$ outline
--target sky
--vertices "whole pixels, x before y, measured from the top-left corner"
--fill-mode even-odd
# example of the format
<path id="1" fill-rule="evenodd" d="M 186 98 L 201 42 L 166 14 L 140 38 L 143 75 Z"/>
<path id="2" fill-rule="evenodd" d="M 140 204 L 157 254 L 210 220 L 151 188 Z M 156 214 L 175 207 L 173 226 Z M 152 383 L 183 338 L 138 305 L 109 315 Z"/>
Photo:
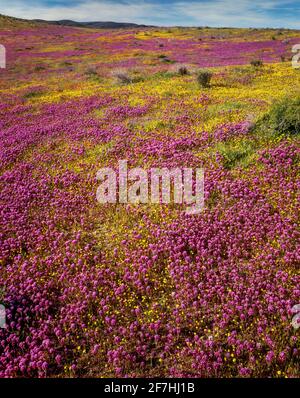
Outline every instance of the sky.
<path id="1" fill-rule="evenodd" d="M 248 27 L 293 28 L 300 29 L 300 0 L 168 0 L 49 0 L 0 0 L 0 13 L 6 15 L 28 19 L 42 19 L 51 20 L 70 19 L 78 21 L 105 21 L 128 22 L 165 26 L 172 26 L 176 25 L 187 26 L 240 27 Z"/>

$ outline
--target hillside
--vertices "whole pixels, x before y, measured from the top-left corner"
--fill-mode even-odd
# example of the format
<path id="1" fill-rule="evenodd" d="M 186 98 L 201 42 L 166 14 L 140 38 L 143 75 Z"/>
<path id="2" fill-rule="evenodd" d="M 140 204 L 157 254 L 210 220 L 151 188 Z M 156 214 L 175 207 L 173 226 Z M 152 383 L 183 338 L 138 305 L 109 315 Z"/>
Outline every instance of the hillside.
<path id="1" fill-rule="evenodd" d="M 34 20 L 37 22 L 47 23 L 49 24 L 65 26 L 82 27 L 86 28 L 103 29 L 115 29 L 128 28 L 126 29 L 135 28 L 139 28 L 137 27 L 143 28 L 150 27 L 150 26 L 131 23 L 122 23 L 107 21 L 109 22 L 78 22 L 70 20 L 51 21 L 39 20 Z"/>
<path id="2" fill-rule="evenodd" d="M 156 28 L 90 29 L 25 21 L 1 17 L 0 41 L 7 49 L 7 69 L 0 69 L 0 307 L 6 311 L 6 329 L 0 316 L 0 378 L 161 377 L 217 377 L 294 378 L 300 375 L 299 347 L 300 339 L 295 305 L 300 303 L 299 247 L 300 93 L 300 71 L 291 66 L 292 46 L 300 42 L 300 32 L 286 29 Z M 200 206 L 204 194 L 204 208 L 194 214 L 187 213 L 190 197 L 174 201 L 165 189 L 160 201 L 149 200 L 148 175 L 158 168 L 165 172 L 204 169 L 204 192 L 196 191 Z M 128 162 L 128 191 L 119 202 L 117 193 L 120 161 Z M 102 191 L 112 193 L 105 203 L 98 199 Z M 109 167 L 109 178 L 101 179 Z"/>
<path id="3" fill-rule="evenodd" d="M 5 28 L 19 28 L 34 27 L 38 26 L 36 25 L 38 24 L 33 21 L 17 18 L 7 16 L 0 14 L 0 30 Z"/>
<path id="4" fill-rule="evenodd" d="M 104 22 L 96 21 L 98 22 L 78 22 L 70 20 L 50 21 L 43 20 L 41 19 L 29 20 L 11 17 L 0 14 L 0 28 L 7 28 L 30 27 L 38 27 L 40 24 L 45 25 L 53 25 L 71 27 L 77 27 L 99 29 L 104 29 L 139 28 L 137 27 L 144 28 L 148 25 L 141 25 L 133 23 L 122 23 L 106 21 Z"/>

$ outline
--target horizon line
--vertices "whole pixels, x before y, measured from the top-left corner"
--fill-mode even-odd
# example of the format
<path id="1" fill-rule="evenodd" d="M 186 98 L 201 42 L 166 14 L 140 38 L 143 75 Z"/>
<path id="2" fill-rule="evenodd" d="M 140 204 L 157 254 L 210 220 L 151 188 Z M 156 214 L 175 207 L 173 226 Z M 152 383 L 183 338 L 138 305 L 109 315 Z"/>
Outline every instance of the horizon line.
<path id="1" fill-rule="evenodd" d="M 64 22 L 72 22 L 80 24 L 108 23 L 134 25 L 143 27 L 156 28 L 187 28 L 218 29 L 241 29 L 245 30 L 249 29 L 254 30 L 279 30 L 300 31 L 300 28 L 290 28 L 282 26 L 273 27 L 267 26 L 263 27 L 247 26 L 249 27 L 235 26 L 224 26 L 202 25 L 162 25 L 148 24 L 133 22 L 121 22 L 114 20 L 94 20 L 81 21 L 74 19 L 70 19 L 66 18 L 50 20 L 46 19 L 41 19 L 35 18 L 31 19 L 16 17 L 17 16 L 2 14 L 0 11 L 0 16 L 28 22 L 43 22 L 51 24 L 51 23 Z"/>

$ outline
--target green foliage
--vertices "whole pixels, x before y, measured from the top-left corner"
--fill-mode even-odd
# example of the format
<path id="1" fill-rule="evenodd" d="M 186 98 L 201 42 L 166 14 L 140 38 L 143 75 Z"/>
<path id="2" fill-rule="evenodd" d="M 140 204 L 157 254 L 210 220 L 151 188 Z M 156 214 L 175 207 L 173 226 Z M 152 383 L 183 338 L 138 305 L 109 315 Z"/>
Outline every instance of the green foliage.
<path id="1" fill-rule="evenodd" d="M 3 306 L 4 302 L 5 292 L 4 288 L 0 288 L 0 304 L 2 304 Z"/>
<path id="2" fill-rule="evenodd" d="M 178 68 L 178 74 L 184 76 L 182 75 L 186 75 L 190 72 L 188 72 L 188 68 L 184 65 L 180 66 Z"/>
<path id="3" fill-rule="evenodd" d="M 300 96 L 294 98 L 285 98 L 278 102 L 274 103 L 269 112 L 255 124 L 254 129 L 261 134 L 265 134 L 274 136 L 287 135 L 296 135 L 300 134 Z"/>
<path id="4" fill-rule="evenodd" d="M 253 141 L 245 140 L 241 140 L 243 141 L 234 142 L 220 143 L 217 148 L 223 159 L 223 164 L 226 169 L 231 169 L 238 165 L 247 166 L 251 160 L 255 150 Z"/>
<path id="5" fill-rule="evenodd" d="M 38 72 L 41 71 L 46 70 L 46 67 L 41 65 L 39 65 L 35 67 L 34 70 L 34 71 Z"/>
<path id="6" fill-rule="evenodd" d="M 205 88 L 210 87 L 211 77 L 212 79 L 213 74 L 212 72 L 208 70 L 202 69 L 197 72 L 197 81 L 200 86 Z"/>
<path id="7" fill-rule="evenodd" d="M 250 63 L 252 66 L 256 68 L 264 66 L 263 65 L 263 61 L 258 59 L 254 59 L 256 60 L 252 60 Z"/>
<path id="8" fill-rule="evenodd" d="M 25 93 L 23 97 L 23 98 L 27 99 L 39 97 L 44 93 L 40 91 L 30 91 L 26 93 Z"/>
<path id="9" fill-rule="evenodd" d="M 166 71 L 160 71 L 149 76 L 148 79 L 149 80 L 156 80 L 156 81 L 168 79 L 174 78 L 176 76 L 176 72 L 168 70 Z"/>

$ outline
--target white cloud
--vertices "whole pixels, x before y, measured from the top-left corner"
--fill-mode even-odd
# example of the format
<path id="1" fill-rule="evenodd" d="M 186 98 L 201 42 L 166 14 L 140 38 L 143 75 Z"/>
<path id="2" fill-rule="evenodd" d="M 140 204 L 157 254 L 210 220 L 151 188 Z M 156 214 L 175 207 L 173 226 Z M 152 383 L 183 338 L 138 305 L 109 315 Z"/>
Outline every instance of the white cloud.
<path id="1" fill-rule="evenodd" d="M 38 0 L 25 1 L 21 0 L 0 0 L 0 12 L 7 15 L 30 19 L 44 19 L 49 20 L 70 19 L 80 21 L 107 21 L 130 22 L 163 25 L 183 25 L 190 26 L 194 25 L 252 27 L 287 27 L 300 28 L 299 9 L 294 11 L 294 17 L 291 17 L 291 6 L 296 3 L 291 0 L 267 0 L 263 2 L 259 0 L 240 0 L 236 2 L 229 0 L 209 0 L 184 2 L 184 0 L 176 0 L 172 4 L 160 3 L 149 0 L 140 1 L 136 0 L 118 1 L 107 0 L 99 1 L 95 0 L 70 3 L 64 6 L 58 3 L 48 6 Z M 282 14 L 278 17 L 274 10 L 282 9 Z"/>
<path id="2" fill-rule="evenodd" d="M 282 15 L 277 18 L 275 14 L 271 15 L 271 12 L 279 8 L 283 10 L 287 6 L 292 4 L 291 0 L 271 0 L 263 2 L 259 0 L 240 0 L 236 3 L 231 0 L 217 0 L 213 2 L 206 0 L 208 1 L 200 2 L 192 1 L 188 3 L 181 2 L 179 1 L 176 5 L 177 10 L 191 20 L 200 25 L 217 26 L 258 27 L 280 27 L 282 26 L 295 28 L 300 27 L 300 20 L 298 19 L 292 20 Z"/>
<path id="3" fill-rule="evenodd" d="M 167 11 L 159 5 L 148 2 L 139 2 L 135 1 L 126 3 L 117 3 L 108 1 L 101 1 L 101 3 L 94 1 L 83 2 L 76 5 L 65 6 L 57 5 L 48 6 L 44 5 L 38 5 L 35 3 L 26 4 L 22 1 L 14 0 L 8 4 L 6 1 L 0 0 L 0 12 L 3 14 L 28 19 L 41 19 L 52 20 L 69 19 L 79 21 L 107 21 L 132 22 L 136 21 L 141 23 L 147 20 L 149 24 L 149 18 L 154 17 L 162 12 Z"/>

